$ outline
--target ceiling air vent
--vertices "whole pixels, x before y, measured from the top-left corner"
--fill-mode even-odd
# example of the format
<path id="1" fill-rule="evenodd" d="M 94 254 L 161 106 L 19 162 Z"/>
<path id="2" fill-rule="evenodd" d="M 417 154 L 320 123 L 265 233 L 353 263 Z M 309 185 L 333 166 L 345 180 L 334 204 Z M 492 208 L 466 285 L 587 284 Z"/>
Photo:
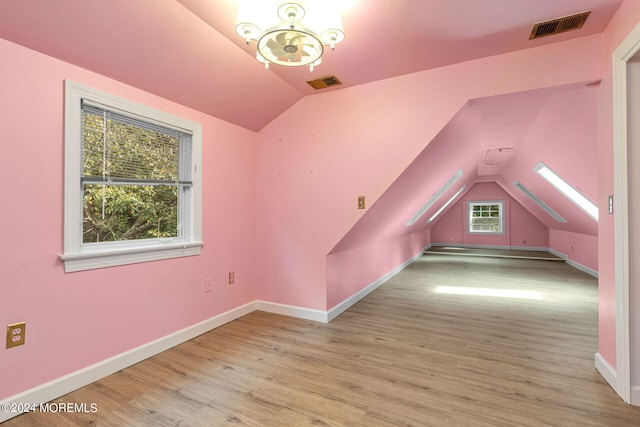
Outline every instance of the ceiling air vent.
<path id="1" fill-rule="evenodd" d="M 534 23 L 529 40 L 540 38 L 565 32 L 582 28 L 591 11 L 583 12 L 546 21 L 540 22 L 535 24 Z"/>
<path id="2" fill-rule="evenodd" d="M 330 87 L 339 85 L 343 84 L 334 76 L 326 76 L 321 78 L 306 82 L 309 84 L 316 90 Z"/>

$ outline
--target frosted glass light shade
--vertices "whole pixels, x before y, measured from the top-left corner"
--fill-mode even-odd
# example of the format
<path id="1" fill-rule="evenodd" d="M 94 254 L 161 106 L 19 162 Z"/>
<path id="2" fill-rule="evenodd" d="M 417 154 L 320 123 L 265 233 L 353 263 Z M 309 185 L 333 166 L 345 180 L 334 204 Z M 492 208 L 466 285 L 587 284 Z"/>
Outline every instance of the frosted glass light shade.
<path id="1" fill-rule="evenodd" d="M 265 34 L 259 39 L 257 48 L 260 55 L 267 60 L 273 63 L 286 66 L 299 66 L 311 64 L 320 58 L 324 50 L 322 43 L 318 37 L 312 33 L 301 30 L 277 29 Z"/>

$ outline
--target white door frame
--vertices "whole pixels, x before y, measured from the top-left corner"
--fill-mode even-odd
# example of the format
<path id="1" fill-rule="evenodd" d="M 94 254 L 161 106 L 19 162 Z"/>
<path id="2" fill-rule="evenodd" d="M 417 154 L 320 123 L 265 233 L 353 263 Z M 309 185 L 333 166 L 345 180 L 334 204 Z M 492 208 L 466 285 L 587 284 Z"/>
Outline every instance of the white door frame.
<path id="1" fill-rule="evenodd" d="M 628 139 L 627 116 L 628 112 L 627 87 L 627 71 L 628 63 L 640 49 L 640 24 L 638 24 L 621 43 L 613 53 L 612 59 L 613 73 L 613 124 L 614 192 L 616 199 L 616 207 L 614 211 L 615 265 L 616 331 L 616 384 L 611 384 L 625 402 L 640 405 L 640 401 L 634 401 L 631 383 L 630 314 L 629 247 L 629 211 L 627 155 L 628 149 Z"/>

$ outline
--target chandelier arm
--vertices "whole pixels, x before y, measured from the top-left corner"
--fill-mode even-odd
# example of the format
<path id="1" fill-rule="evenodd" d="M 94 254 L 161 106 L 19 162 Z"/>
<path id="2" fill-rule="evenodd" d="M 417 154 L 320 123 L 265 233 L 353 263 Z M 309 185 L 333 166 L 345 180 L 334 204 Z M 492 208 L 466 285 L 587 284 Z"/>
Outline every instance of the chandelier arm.
<path id="1" fill-rule="evenodd" d="M 270 24 L 264 18 L 269 15 L 268 10 L 264 7 L 258 12 L 252 9 L 241 9 L 238 16 L 236 31 L 245 41 L 248 46 L 253 39 L 257 41 L 256 59 L 263 64 L 267 70 L 272 63 L 284 66 L 307 66 L 311 72 L 322 62 L 321 58 L 326 46 L 333 51 L 336 45 L 344 39 L 341 19 L 339 14 L 325 16 L 324 10 L 318 14 L 311 13 L 308 22 L 311 27 L 307 27 L 307 21 L 302 22 L 307 12 L 301 4 L 294 1 L 282 3 L 277 7 L 277 15 L 281 21 Z M 269 28 L 264 31 L 260 28 Z M 320 15 L 318 18 L 312 15 Z"/>

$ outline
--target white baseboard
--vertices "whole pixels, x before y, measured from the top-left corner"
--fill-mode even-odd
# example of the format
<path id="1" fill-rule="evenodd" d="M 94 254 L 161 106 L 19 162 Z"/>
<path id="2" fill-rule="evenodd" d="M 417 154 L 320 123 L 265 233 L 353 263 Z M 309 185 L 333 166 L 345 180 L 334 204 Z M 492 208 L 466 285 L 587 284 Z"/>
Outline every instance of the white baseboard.
<path id="1" fill-rule="evenodd" d="M 454 247 L 476 249 L 491 249 L 514 250 L 539 251 L 549 251 L 549 248 L 545 247 L 514 246 L 492 245 L 461 244 L 441 243 L 432 243 L 431 246 L 436 247 Z M 427 247 L 425 250 L 429 248 Z"/>
<path id="2" fill-rule="evenodd" d="M 640 406 L 640 386 L 633 386 L 631 390 L 631 395 L 630 404 L 636 406 Z"/>
<path id="3" fill-rule="evenodd" d="M 13 404 L 28 403 L 37 405 L 48 402 L 123 369 L 133 365 L 148 358 L 245 315 L 256 309 L 256 301 L 241 306 L 166 336 L 74 372 L 0 401 L 0 407 L 4 404 Z M 18 413 L 8 413 L 0 411 L 0 423 L 18 415 Z"/>
<path id="4" fill-rule="evenodd" d="M 328 322 L 334 319 L 349 308 L 390 279 L 423 255 L 423 250 L 402 264 L 379 278 L 355 294 L 347 298 L 333 307 L 328 312 Z"/>
<path id="5" fill-rule="evenodd" d="M 614 370 L 610 364 L 604 359 L 600 353 L 595 353 L 595 367 L 597 370 L 614 390 L 616 393 L 620 395 L 618 388 L 618 380 L 616 370 Z"/>
<path id="6" fill-rule="evenodd" d="M 549 252 L 559 257 L 564 259 L 566 263 L 579 270 L 596 278 L 598 278 L 598 271 L 595 270 L 576 262 L 572 260 L 565 254 L 558 251 L 552 249 L 548 249 Z"/>
<path id="7" fill-rule="evenodd" d="M 576 262 L 567 258 L 566 263 L 583 272 L 590 275 L 595 278 L 598 278 L 598 271 L 592 269 Z"/>
<path id="8" fill-rule="evenodd" d="M 377 280 L 353 296 L 342 302 L 329 311 L 318 310 L 257 300 L 246 304 L 176 332 L 69 374 L 7 398 L 0 401 L 0 405 L 7 404 L 22 404 L 27 403 L 37 405 L 48 402 L 137 363 L 243 316 L 257 310 L 320 322 L 327 323 L 395 275 L 422 255 L 422 251 L 409 260 Z M 0 423 L 18 415 L 18 413 L 12 413 L 0 412 Z"/>
<path id="9" fill-rule="evenodd" d="M 263 301 L 256 301 L 256 310 L 265 311 L 271 313 L 278 314 L 315 321 L 324 323 L 328 323 L 327 311 L 317 310 L 282 304 Z"/>
<path id="10" fill-rule="evenodd" d="M 496 246 L 478 245 L 462 244 L 432 243 L 431 246 L 438 247 L 446 247 L 448 246 L 465 248 L 490 249 L 518 250 L 537 251 L 547 251 L 552 254 L 563 259 L 568 264 L 575 268 L 596 278 L 598 278 L 598 271 L 569 259 L 567 255 L 552 249 L 544 247 L 507 246 Z"/>

